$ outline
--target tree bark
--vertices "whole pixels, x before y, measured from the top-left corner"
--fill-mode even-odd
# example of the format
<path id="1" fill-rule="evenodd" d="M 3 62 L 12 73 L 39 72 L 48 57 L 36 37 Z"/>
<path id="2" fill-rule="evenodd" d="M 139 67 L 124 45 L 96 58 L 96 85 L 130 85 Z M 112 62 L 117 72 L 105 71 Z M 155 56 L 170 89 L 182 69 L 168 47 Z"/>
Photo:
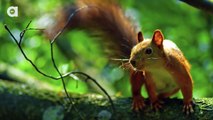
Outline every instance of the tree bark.
<path id="1" fill-rule="evenodd" d="M 48 90 L 40 89 L 24 84 L 20 84 L 12 82 L 4 81 L 0 80 L 0 119 L 3 120 L 42 120 L 68 120 L 89 119 L 98 119 L 102 120 L 113 119 L 141 119 L 145 120 L 152 119 L 176 119 L 180 120 L 187 119 L 213 119 L 213 98 L 207 98 L 195 99 L 194 113 L 189 115 L 185 115 L 182 111 L 182 100 L 178 99 L 168 99 L 164 101 L 163 109 L 157 112 L 154 112 L 149 105 L 142 111 L 138 112 L 132 112 L 131 107 L 131 98 L 113 98 L 113 100 L 116 110 L 117 111 L 113 112 L 109 103 L 107 99 L 100 95 L 91 94 L 85 95 L 72 95 L 75 106 L 68 110 L 69 106 L 66 98 L 64 98 L 64 93 L 60 92 L 56 92 Z"/>

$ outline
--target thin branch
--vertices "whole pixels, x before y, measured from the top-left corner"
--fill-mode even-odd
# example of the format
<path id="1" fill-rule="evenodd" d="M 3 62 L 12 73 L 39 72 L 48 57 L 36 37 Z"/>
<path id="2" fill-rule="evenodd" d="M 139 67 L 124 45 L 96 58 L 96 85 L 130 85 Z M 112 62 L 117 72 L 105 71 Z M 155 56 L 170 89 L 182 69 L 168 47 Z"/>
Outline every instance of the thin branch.
<path id="1" fill-rule="evenodd" d="M 75 14 L 81 10 L 85 8 L 88 8 L 90 6 L 84 6 L 82 7 L 77 9 L 71 14 L 70 15 L 65 25 L 54 37 L 51 41 L 52 44 L 61 34 L 62 34 L 65 29 L 65 27 L 66 29 L 68 25 Z"/>
<path id="2" fill-rule="evenodd" d="M 78 109 L 76 108 L 73 101 L 75 100 L 71 99 L 73 98 L 69 96 L 71 95 L 69 95 L 67 90 L 66 87 L 64 79 L 57 66 L 55 62 L 53 48 L 53 43 L 50 42 L 51 52 L 51 58 L 53 65 L 57 72 L 60 76 L 60 78 L 62 82 L 63 88 L 67 97 L 68 98 L 71 105 L 71 107 L 73 107 L 75 111 L 79 114 L 80 118 L 83 120 L 83 116 L 80 114 L 79 113 Z"/>
<path id="3" fill-rule="evenodd" d="M 68 74 L 63 75 L 61 74 L 60 73 L 57 68 L 55 64 L 54 59 L 52 59 L 54 65 L 56 69 L 60 75 L 60 78 L 63 82 L 62 82 L 65 89 L 66 87 L 64 83 L 64 82 L 63 78 L 69 76 L 71 74 L 78 74 L 82 75 L 86 77 L 86 80 L 84 81 L 88 80 L 92 80 L 104 93 L 108 98 L 112 106 L 112 110 L 115 112 L 114 104 L 113 103 L 111 98 L 104 88 L 93 78 L 86 74 L 82 72 L 71 72 Z M 55 41 L 63 32 L 66 28 L 70 22 L 73 16 L 78 12 L 83 9 L 91 7 L 92 6 L 84 6 L 82 7 L 77 9 L 71 14 L 70 15 L 65 25 L 54 37 L 51 41 L 51 53 L 52 53 L 51 57 L 53 58 L 53 53 L 52 46 Z"/>
<path id="4" fill-rule="evenodd" d="M 58 80 L 61 79 L 62 81 L 63 87 L 65 91 L 66 96 L 68 97 L 71 104 L 74 105 L 72 98 L 70 97 L 66 89 L 66 84 L 65 86 L 64 78 L 70 76 L 72 74 L 78 74 L 82 75 L 86 77 L 86 80 L 84 81 L 88 80 L 92 80 L 103 92 L 108 98 L 111 105 L 112 105 L 112 109 L 114 113 L 115 111 L 114 105 L 111 98 L 104 88 L 93 78 L 90 76 L 82 72 L 70 72 L 63 75 L 61 74 L 56 65 L 54 58 L 53 45 L 54 41 L 52 41 L 50 42 L 51 52 L 51 57 L 54 67 L 60 76 L 58 77 L 56 77 L 46 74 L 39 69 L 29 57 L 28 59 L 28 57 L 22 48 L 21 44 L 22 42 L 22 40 L 25 34 L 28 30 L 44 30 L 42 29 L 32 28 L 28 28 L 31 22 L 32 21 L 30 21 L 26 28 L 20 33 L 20 39 L 19 43 L 18 41 L 11 32 L 7 25 L 5 24 L 4 26 L 6 30 L 7 30 L 10 35 L 14 40 L 18 47 L 21 52 L 26 60 L 33 66 L 36 71 L 46 77 L 50 78 L 54 80 Z M 78 110 L 75 107 L 73 108 L 76 110 Z"/>
<path id="5" fill-rule="evenodd" d="M 13 39 L 17 45 L 19 49 L 23 55 L 26 60 L 36 69 L 36 71 L 46 77 L 56 80 L 58 80 L 58 78 L 48 75 L 41 71 L 39 69 L 33 62 L 32 60 L 28 58 L 28 57 L 22 48 L 21 44 L 20 43 L 22 42 L 18 42 L 18 41 L 11 32 L 9 28 L 8 28 L 6 24 L 4 26 L 5 28 Z M 24 35 L 27 30 L 26 31 L 27 27 L 26 26 L 26 29 L 21 32 L 22 34 L 23 35 Z M 23 36 L 21 37 L 23 38 Z"/>
<path id="6" fill-rule="evenodd" d="M 192 6 L 205 11 L 209 13 L 213 14 L 213 2 L 212 2 L 209 0 L 179 0 L 186 3 Z"/>
<path id="7" fill-rule="evenodd" d="M 78 74 L 88 77 L 84 80 L 92 80 L 101 90 L 102 91 L 103 91 L 106 96 L 107 96 L 112 107 L 113 112 L 115 113 L 116 111 L 112 100 L 110 96 L 104 88 L 93 78 L 86 74 L 82 72 L 72 72 L 72 74 Z"/>
<path id="8" fill-rule="evenodd" d="M 51 59 L 54 67 L 59 75 L 59 77 L 54 77 L 50 75 L 43 73 L 45 72 L 40 71 L 38 67 L 33 63 L 33 61 L 28 58 L 26 54 L 22 48 L 21 44 L 24 36 L 27 31 L 30 30 L 43 30 L 45 29 L 29 28 L 29 27 L 32 21 L 29 22 L 24 30 L 20 33 L 19 40 L 19 41 L 17 40 L 11 32 L 9 28 L 8 28 L 6 24 L 4 26 L 6 30 L 7 30 L 10 35 L 14 40 L 18 47 L 21 52 L 26 60 L 34 67 L 36 71 L 44 76 L 52 79 L 57 80 L 61 79 L 62 81 L 63 87 L 65 91 L 65 93 L 69 100 L 71 104 L 74 108 L 76 112 L 80 115 L 81 119 L 83 119 L 83 118 L 76 108 L 75 108 L 73 100 L 69 95 L 67 91 L 65 83 L 64 78 L 71 75 L 72 74 L 78 74 L 83 76 L 86 77 L 85 81 L 90 80 L 96 84 L 103 92 L 108 98 L 110 103 L 111 103 L 112 109 L 114 113 L 115 111 L 114 105 L 111 98 L 104 88 L 93 78 L 86 74 L 82 72 L 70 72 L 66 74 L 62 75 L 59 70 L 55 62 L 53 49 L 53 45 L 55 41 L 59 36 L 65 29 L 71 20 L 71 19 L 76 13 L 84 8 L 88 8 L 88 6 L 85 6 L 78 9 L 77 9 L 70 15 L 68 20 L 65 26 L 55 35 L 54 39 L 50 41 L 51 55 Z"/>
<path id="9" fill-rule="evenodd" d="M 20 33 L 20 39 L 19 44 L 21 44 L 26 31 L 30 25 L 32 21 L 30 21 L 27 25 L 25 29 Z"/>
<path id="10" fill-rule="evenodd" d="M 110 96 L 104 88 L 93 78 L 87 74 L 86 74 L 82 72 L 79 72 L 75 71 L 77 72 L 72 71 L 74 72 L 69 72 L 65 74 L 62 76 L 61 77 L 63 78 L 71 76 L 69 75 L 77 74 L 81 75 L 87 78 L 85 78 L 85 81 L 90 80 L 98 86 L 102 92 L 106 95 L 109 100 L 110 103 L 112 107 L 113 112 L 115 112 L 116 111 L 112 100 Z"/>
<path id="11" fill-rule="evenodd" d="M 44 76 L 52 79 L 57 80 L 61 79 L 62 81 L 63 87 L 65 91 L 65 93 L 67 97 L 68 98 L 70 103 L 75 110 L 79 115 L 82 120 L 83 120 L 83 116 L 82 116 L 74 105 L 73 99 L 70 97 L 67 91 L 64 80 L 61 73 L 60 72 L 56 65 L 53 55 L 53 43 L 51 43 L 51 57 L 54 67 L 60 76 L 60 78 L 51 76 L 46 74 L 39 70 L 39 68 L 34 64 L 32 60 L 29 59 L 22 48 L 21 43 L 22 43 L 21 41 L 23 38 L 27 30 L 31 30 L 33 29 L 28 29 L 29 25 L 30 25 L 31 21 L 30 21 L 27 26 L 20 34 L 20 41 L 18 42 L 17 40 L 11 32 L 9 28 L 8 29 L 7 25 L 4 25 L 6 30 L 7 30 L 12 37 L 15 41 L 18 47 L 26 60 L 31 63 L 31 64 L 36 70 L 38 72 Z"/>

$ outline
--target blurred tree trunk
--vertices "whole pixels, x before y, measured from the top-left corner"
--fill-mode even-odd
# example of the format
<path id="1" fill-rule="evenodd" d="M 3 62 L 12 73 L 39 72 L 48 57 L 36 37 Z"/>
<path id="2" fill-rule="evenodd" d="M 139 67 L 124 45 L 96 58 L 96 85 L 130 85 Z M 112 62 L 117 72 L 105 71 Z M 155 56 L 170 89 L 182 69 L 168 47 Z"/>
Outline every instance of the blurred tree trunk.
<path id="1" fill-rule="evenodd" d="M 192 6 L 205 11 L 209 13 L 213 14 L 213 1 L 209 0 L 179 0 L 186 3 Z"/>
<path id="2" fill-rule="evenodd" d="M 131 111 L 131 98 L 114 98 L 114 102 L 116 110 L 117 111 L 113 113 L 110 105 L 107 99 L 100 95 L 89 94 L 87 95 L 71 95 L 74 99 L 75 107 L 78 111 L 74 109 L 68 109 L 67 99 L 63 98 L 64 94 L 48 90 L 40 89 L 24 84 L 5 81 L 0 80 L 0 120 L 18 120 L 16 119 L 24 120 L 61 120 L 80 119 L 80 114 L 83 119 L 102 119 L 100 120 L 109 119 L 170 119 L 179 119 L 177 120 L 186 119 L 213 119 L 213 98 L 204 98 L 195 100 L 195 112 L 188 116 L 182 113 L 182 100 L 178 99 L 170 99 L 166 100 L 162 110 L 158 112 L 154 112 L 149 105 L 141 112 L 135 113 Z"/>

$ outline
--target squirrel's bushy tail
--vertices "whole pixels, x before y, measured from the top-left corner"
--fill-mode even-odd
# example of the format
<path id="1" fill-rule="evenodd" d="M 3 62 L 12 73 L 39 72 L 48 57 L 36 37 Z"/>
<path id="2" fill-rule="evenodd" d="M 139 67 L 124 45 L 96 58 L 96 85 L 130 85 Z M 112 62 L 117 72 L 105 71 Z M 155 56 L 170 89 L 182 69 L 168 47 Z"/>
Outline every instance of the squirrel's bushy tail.
<path id="1" fill-rule="evenodd" d="M 85 7 L 76 13 L 69 22 L 69 23 L 66 29 L 70 30 L 73 29 L 80 29 L 85 30 L 91 35 L 100 39 L 100 43 L 106 46 L 109 55 L 118 58 L 129 58 L 131 51 L 132 47 L 137 44 L 137 35 L 136 26 L 131 22 L 130 18 L 126 16 L 120 7 L 115 1 L 116 0 L 78 0 L 75 5 L 67 7 L 62 11 L 59 14 L 58 19 L 55 25 L 54 25 L 46 31 L 47 35 L 51 38 L 59 31 L 64 27 L 68 20 L 71 14 L 77 9 L 83 7 Z"/>

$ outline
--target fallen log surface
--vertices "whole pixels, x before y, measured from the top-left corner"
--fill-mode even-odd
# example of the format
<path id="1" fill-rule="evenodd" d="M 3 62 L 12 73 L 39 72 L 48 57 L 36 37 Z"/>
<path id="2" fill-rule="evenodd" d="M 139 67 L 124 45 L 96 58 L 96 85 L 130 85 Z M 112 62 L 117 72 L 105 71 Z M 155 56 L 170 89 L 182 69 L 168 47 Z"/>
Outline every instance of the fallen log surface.
<path id="1" fill-rule="evenodd" d="M 57 93 L 53 91 L 34 88 L 28 85 L 5 81 L 0 80 L 0 120 L 43 120 L 62 120 L 95 119 L 103 120 L 112 119 L 120 119 L 124 120 L 133 119 L 141 119 L 146 120 L 150 119 L 154 120 L 161 119 L 171 119 L 176 120 L 191 119 L 195 120 L 197 119 L 204 120 L 213 119 L 213 98 L 205 98 L 195 99 L 194 113 L 189 115 L 185 115 L 182 111 L 182 100 L 178 99 L 168 99 L 164 101 L 163 109 L 159 110 L 158 112 L 154 112 L 149 105 L 142 111 L 138 112 L 132 112 L 131 107 L 131 98 L 113 98 L 113 101 L 116 111 L 113 112 L 112 108 L 108 100 L 104 97 L 100 95 L 95 94 L 79 95 L 71 95 L 75 104 L 74 107 L 69 107 L 70 105 L 67 100 L 64 96 L 64 93 Z"/>

